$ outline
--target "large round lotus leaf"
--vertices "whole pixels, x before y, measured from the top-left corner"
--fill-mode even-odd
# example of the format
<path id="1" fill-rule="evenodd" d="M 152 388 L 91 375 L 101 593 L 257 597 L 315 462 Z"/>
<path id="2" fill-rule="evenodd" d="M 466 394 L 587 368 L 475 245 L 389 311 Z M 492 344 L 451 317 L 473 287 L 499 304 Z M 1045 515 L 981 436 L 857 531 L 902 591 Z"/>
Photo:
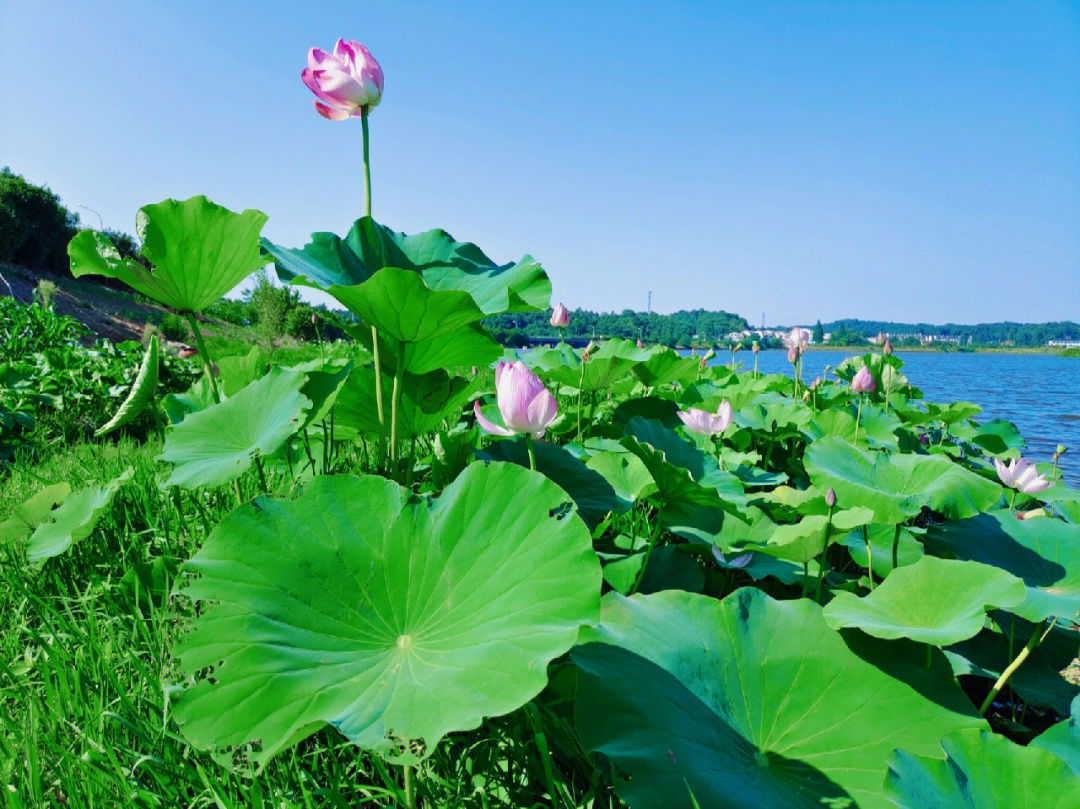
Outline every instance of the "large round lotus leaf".
<path id="1" fill-rule="evenodd" d="M 253 272 L 267 263 L 259 249 L 259 234 L 267 219 L 266 213 L 249 209 L 239 214 L 211 202 L 202 195 L 182 201 L 170 200 L 140 208 L 139 223 L 143 254 L 153 266 L 152 271 L 130 258 L 122 259 L 115 247 L 106 237 L 96 231 L 82 231 L 68 244 L 72 275 L 96 274 L 114 278 L 161 303 L 182 311 L 197 312 L 216 302 Z"/>
<path id="2" fill-rule="evenodd" d="M 617 781 L 617 788 L 632 809 L 673 809 L 677 807 L 746 807 L 750 809 L 840 806 L 845 799 L 869 808 L 888 806 L 881 792 L 888 754 L 899 745 L 926 755 L 940 755 L 939 738 L 954 729 L 986 726 L 949 676 L 920 669 L 921 661 L 900 673 L 896 659 L 884 667 L 856 653 L 822 620 L 820 607 L 805 599 L 778 603 L 757 589 L 743 588 L 721 601 L 704 596 L 670 591 L 647 596 L 605 596 L 600 626 L 583 630 L 572 656 L 580 670 L 575 719 L 583 745 L 605 755 L 630 778 Z"/>
<path id="3" fill-rule="evenodd" d="M 335 285 L 344 287 L 361 284 L 385 266 L 398 267 L 419 273 L 430 288 L 437 290 L 459 290 L 469 293 L 486 315 L 509 311 L 545 310 L 550 302 L 551 286 L 546 274 L 537 262 L 527 255 L 514 264 L 496 265 L 474 244 L 455 241 L 445 230 L 436 229 L 412 235 L 393 231 L 364 216 L 356 221 L 344 240 L 331 233 L 314 233 L 311 242 L 302 249 L 281 248 L 264 239 L 262 245 L 276 263 L 279 276 L 284 280 L 325 289 Z"/>
<path id="4" fill-rule="evenodd" d="M 805 517 L 797 523 L 776 525 L 763 544 L 746 545 L 746 549 L 758 551 L 774 557 L 800 563 L 807 562 L 819 556 L 830 542 L 860 526 L 867 525 L 873 518 L 873 512 L 868 509 L 857 507 L 835 512 L 831 518 L 826 515 L 812 515 Z"/>
<path id="5" fill-rule="evenodd" d="M 929 758 L 899 748 L 891 757 L 885 788 L 890 799 L 901 809 L 1076 809 L 1080 804 L 1080 780 L 1064 761 L 1046 750 L 1018 745 L 987 730 L 967 729 L 948 734 L 940 743 L 948 758 Z"/>
<path id="6" fill-rule="evenodd" d="M 853 531 L 840 538 L 838 542 L 846 547 L 851 558 L 859 567 L 867 568 L 872 564 L 874 574 L 877 579 L 884 579 L 892 570 L 892 546 L 896 539 L 895 526 L 889 525 L 871 525 L 863 529 Z M 899 567 L 913 564 L 925 555 L 924 547 L 907 528 L 901 528 L 897 544 L 897 563 Z M 867 539 L 869 539 L 871 554 L 867 553 Z"/>
<path id="7" fill-rule="evenodd" d="M 67 495 L 60 506 L 48 512 L 28 539 L 26 547 L 28 559 L 33 562 L 38 562 L 61 554 L 92 533 L 102 515 L 110 505 L 120 487 L 132 477 L 133 469 L 129 467 L 118 476 L 104 485 L 88 487 Z"/>
<path id="8" fill-rule="evenodd" d="M 810 444 L 805 454 L 805 467 L 813 483 L 820 488 L 834 488 L 839 504 L 844 507 L 855 505 L 871 508 L 875 513 L 875 522 L 895 524 L 917 515 L 925 505 L 951 519 L 971 517 L 991 507 L 1001 497 L 1001 487 L 939 455 L 893 454 L 863 451 L 836 437 L 826 437 Z"/>
<path id="9" fill-rule="evenodd" d="M 826 622 L 835 629 L 854 627 L 873 636 L 886 639 L 905 638 L 937 646 L 946 646 L 977 635 L 983 629 L 987 608 L 1011 608 L 1021 603 L 1027 595 L 1022 580 L 1000 569 L 974 562 L 952 561 L 925 556 L 913 565 L 898 567 L 869 595 L 860 598 L 849 592 L 838 592 L 823 612 Z"/>
<path id="10" fill-rule="evenodd" d="M 815 413 L 811 421 L 802 426 L 802 433 L 811 441 L 827 436 L 837 437 L 850 443 L 855 439 L 857 425 L 859 446 L 875 449 L 887 449 L 896 450 L 899 446 L 896 432 L 901 426 L 900 420 L 892 413 L 886 413 L 883 409 L 872 406 L 864 406 L 860 413 L 851 405 L 845 408 L 835 407 Z"/>
<path id="11" fill-rule="evenodd" d="M 626 510 L 625 503 L 617 497 L 614 489 L 603 476 L 589 468 L 584 462 L 574 456 L 564 447 L 537 440 L 534 444 L 536 470 L 561 487 L 574 501 L 583 520 L 593 529 L 611 512 L 621 513 Z M 524 437 L 492 441 L 486 448 L 475 451 L 479 460 L 506 461 L 526 467 L 530 465 L 527 446 Z"/>
<path id="12" fill-rule="evenodd" d="M 1076 622 L 1080 606 L 1080 526 L 1049 518 L 1032 518 L 1019 521 L 1009 509 L 930 527 L 924 540 L 927 547 L 937 553 L 948 553 L 960 559 L 977 561 L 1003 569 L 1023 579 L 1028 589 L 1026 602 L 1011 611 L 1028 620 L 1037 621 L 1050 617 L 1056 617 Z"/>
<path id="13" fill-rule="evenodd" d="M 427 755 L 446 733 L 476 728 L 484 717 L 511 712 L 540 692 L 547 680 L 547 664 L 572 646 L 580 626 L 598 619 L 601 572 L 588 532 L 566 494 L 541 475 L 511 464 L 474 463 L 435 499 L 419 498 L 397 484 L 379 477 L 319 477 L 294 501 L 257 500 L 230 513 L 210 535 L 200 552 L 184 566 L 185 580 L 177 587 L 201 605 L 173 649 L 185 688 L 173 695 L 175 715 L 185 735 L 198 747 L 229 751 L 257 741 L 248 754 L 258 765 L 328 723 L 357 745 L 391 756 Z"/>
<path id="14" fill-rule="evenodd" d="M 445 419 L 450 418 L 452 423 L 457 421 L 465 402 L 477 391 L 482 383 L 480 375 L 470 380 L 463 377 L 449 375 L 445 370 L 437 370 L 421 375 L 403 374 L 400 392 L 397 438 L 403 440 L 430 433 L 439 428 Z M 382 391 L 384 403 L 384 422 L 379 424 L 374 368 L 368 365 L 354 368 L 337 396 L 334 407 L 335 428 L 339 437 L 346 438 L 357 434 L 382 435 L 389 438 L 391 424 L 391 403 L 392 381 L 384 372 L 382 379 Z"/>
<path id="15" fill-rule="evenodd" d="M 698 373 L 700 360 L 695 357 L 683 357 L 670 348 L 654 352 L 650 358 L 632 368 L 634 376 L 646 386 L 653 388 L 677 382 L 684 385 L 689 381 L 695 380 Z"/>
<path id="16" fill-rule="evenodd" d="M 682 590 L 690 592 L 701 592 L 704 585 L 704 570 L 690 553 L 684 552 L 680 546 L 665 545 L 655 549 L 648 557 L 647 566 L 643 575 L 640 570 L 645 561 L 646 553 L 642 551 L 626 554 L 601 554 L 604 580 L 615 590 L 624 595 L 628 594 L 640 575 L 641 580 L 637 592 L 645 594 L 667 590 Z"/>
<path id="17" fill-rule="evenodd" d="M 750 402 L 737 410 L 734 417 L 735 423 L 742 427 L 771 435 L 782 433 L 794 433 L 813 418 L 813 411 L 804 403 L 775 392 L 767 392 L 756 397 Z"/>
<path id="18" fill-rule="evenodd" d="M 588 467 L 602 476 L 610 485 L 622 504 L 621 510 L 627 510 L 640 499 L 656 491 L 655 483 L 642 461 L 635 455 L 627 451 L 612 451 L 600 450 L 592 453 L 585 462 Z M 616 445 L 622 450 L 621 445 Z"/>
<path id="19" fill-rule="evenodd" d="M 112 419 L 97 430 L 94 435 L 99 437 L 130 422 L 150 404 L 157 390 L 159 367 L 159 344 L 156 336 L 152 335 L 150 339 L 136 378 L 126 398 Z"/>
<path id="20" fill-rule="evenodd" d="M 468 293 L 458 290 L 435 291 L 429 288 L 419 274 L 410 270 L 385 266 L 363 283 L 353 286 L 328 286 L 325 290 L 366 323 L 398 342 L 407 343 L 433 340 L 482 319 L 485 315 Z"/>
<path id="21" fill-rule="evenodd" d="M 249 468 L 257 455 L 268 455 L 276 451 L 300 426 L 312 402 L 299 392 L 307 379 L 306 374 L 275 367 L 265 376 L 250 384 L 234 396 L 210 408 L 189 414 L 167 432 L 164 450 L 158 460 L 176 464 L 168 484 L 191 488 L 222 485 L 236 478 Z"/>
<path id="22" fill-rule="evenodd" d="M 218 359 L 214 362 L 218 368 L 216 383 L 221 395 L 225 397 L 233 396 L 252 382 L 266 374 L 268 370 L 268 355 L 260 346 L 254 345 L 246 355 L 235 355 Z"/>
<path id="23" fill-rule="evenodd" d="M 578 355 L 559 347 L 540 353 L 537 362 L 545 377 L 568 387 L 588 393 L 608 390 L 621 380 L 628 377 L 634 367 L 650 358 L 657 349 L 640 349 L 631 341 L 619 338 L 614 338 L 606 341 L 591 353 L 584 365 Z"/>
<path id="24" fill-rule="evenodd" d="M 1031 742 L 1031 746 L 1047 750 L 1062 759 L 1080 776 L 1080 696 L 1073 700 L 1071 707 L 1071 716 L 1048 729 Z"/>
<path id="25" fill-rule="evenodd" d="M 502 348 L 483 328 L 479 323 L 473 323 L 436 338 L 417 342 L 399 342 L 379 332 L 380 363 L 386 373 L 393 374 L 397 366 L 397 359 L 400 355 L 407 373 L 418 375 L 441 369 L 472 366 L 487 367 L 501 356 Z M 370 325 L 364 324 L 342 327 L 352 338 L 370 351 L 373 345 Z"/>

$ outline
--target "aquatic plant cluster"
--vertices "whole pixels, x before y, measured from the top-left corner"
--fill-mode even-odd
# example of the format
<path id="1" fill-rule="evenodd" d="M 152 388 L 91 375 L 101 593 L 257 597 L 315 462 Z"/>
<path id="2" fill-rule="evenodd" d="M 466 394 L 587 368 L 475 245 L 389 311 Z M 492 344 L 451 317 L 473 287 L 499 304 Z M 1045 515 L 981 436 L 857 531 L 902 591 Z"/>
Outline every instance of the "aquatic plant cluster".
<path id="1" fill-rule="evenodd" d="M 51 565 L 90 535 L 125 487 L 148 484 L 155 503 L 236 501 L 207 531 L 199 549 L 176 570 L 162 563 L 168 621 L 165 725 L 191 747 L 257 779 L 277 758 L 332 733 L 392 774 L 385 792 L 363 796 L 364 805 L 441 805 L 445 778 L 431 762 L 453 745 L 475 786 L 459 805 L 591 807 L 1080 807 L 1080 689 L 1063 674 L 1080 649 L 1080 493 L 1063 482 L 1054 459 L 1021 459 L 1025 441 L 1008 421 L 976 422 L 977 405 L 927 403 L 891 351 L 854 356 L 810 386 L 799 378 L 808 333 L 788 336 L 792 375 L 769 375 L 617 339 L 585 347 L 506 351 L 480 325 L 493 314 L 551 309 L 551 282 L 534 258 L 501 264 L 439 229 L 406 236 L 373 220 L 369 209 L 344 237 L 318 232 L 300 249 L 262 239 L 265 214 L 229 211 L 201 197 L 146 206 L 139 212 L 147 267 L 120 256 L 102 235 L 84 231 L 70 243 L 73 273 L 107 275 L 189 316 L 206 372 L 188 392 L 163 396 L 156 389 L 157 346 L 151 345 L 113 428 L 148 408 L 168 422 L 158 479 L 137 483 L 130 472 L 73 493 L 51 485 L 17 511 L 27 565 Z M 371 363 L 329 358 L 287 367 L 255 362 L 215 368 L 194 316 L 270 259 L 285 282 L 326 291 L 363 322 L 350 335 L 370 352 Z M 364 121 L 383 91 L 383 73 L 363 45 L 341 41 L 332 53 L 314 50 L 303 76 L 325 118 Z M 565 329 L 569 312 L 557 304 L 550 325 Z M 527 731 L 500 736 L 499 716 Z"/>

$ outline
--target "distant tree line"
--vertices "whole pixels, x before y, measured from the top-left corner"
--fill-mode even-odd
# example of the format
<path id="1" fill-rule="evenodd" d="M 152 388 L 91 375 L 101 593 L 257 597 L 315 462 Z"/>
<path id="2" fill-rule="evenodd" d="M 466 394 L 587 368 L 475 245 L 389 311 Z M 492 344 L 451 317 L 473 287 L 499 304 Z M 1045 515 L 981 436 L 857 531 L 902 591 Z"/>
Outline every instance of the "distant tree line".
<path id="1" fill-rule="evenodd" d="M 619 313 L 600 313 L 579 309 L 572 311 L 570 325 L 563 331 L 566 337 L 590 338 L 594 337 L 636 339 L 652 344 L 657 343 L 670 346 L 715 345 L 723 342 L 727 334 L 748 329 L 748 323 L 744 318 L 727 312 L 699 309 L 690 311 L 682 310 L 667 315 L 639 312 L 627 309 Z M 484 324 L 503 345 L 523 345 L 528 338 L 556 337 L 559 331 L 549 324 L 550 312 L 524 312 L 497 315 L 487 319 Z"/>
<path id="2" fill-rule="evenodd" d="M 958 339 L 961 346 L 971 345 L 976 346 L 1009 345 L 1020 347 L 1032 347 L 1045 346 L 1049 340 L 1080 340 L 1080 323 L 1066 321 L 1032 324 L 1009 322 L 985 323 L 970 325 L 949 323 L 940 325 L 924 323 L 908 323 L 851 319 L 843 319 L 823 324 L 824 331 L 831 332 L 830 342 L 850 344 L 849 338 L 854 337 L 865 339 L 882 333 L 891 335 L 895 338 L 901 335 L 934 335 Z M 917 343 L 917 338 L 908 340 L 894 339 L 894 344 Z"/>

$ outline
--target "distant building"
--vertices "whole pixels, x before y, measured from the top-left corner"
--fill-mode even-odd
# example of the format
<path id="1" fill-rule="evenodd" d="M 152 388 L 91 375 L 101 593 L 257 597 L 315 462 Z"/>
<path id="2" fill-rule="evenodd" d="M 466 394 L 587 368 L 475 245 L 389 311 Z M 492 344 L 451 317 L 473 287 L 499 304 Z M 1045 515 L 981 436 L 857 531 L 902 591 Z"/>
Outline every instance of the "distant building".
<path id="1" fill-rule="evenodd" d="M 1047 344 L 1049 347 L 1062 348 L 1080 348 L 1080 340 L 1050 340 Z"/>

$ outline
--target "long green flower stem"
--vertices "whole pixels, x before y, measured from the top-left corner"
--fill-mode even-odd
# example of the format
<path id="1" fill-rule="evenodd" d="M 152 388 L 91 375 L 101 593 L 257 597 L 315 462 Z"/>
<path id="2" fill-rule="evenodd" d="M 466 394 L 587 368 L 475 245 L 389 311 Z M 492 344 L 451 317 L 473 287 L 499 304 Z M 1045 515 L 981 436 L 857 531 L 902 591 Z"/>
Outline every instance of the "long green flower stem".
<path id="1" fill-rule="evenodd" d="M 861 416 L 861 412 L 863 404 L 864 396 L 860 394 L 859 398 L 855 428 L 855 435 L 853 441 L 853 446 L 857 446 Z"/>
<path id="2" fill-rule="evenodd" d="M 404 773 L 404 790 L 407 809 L 416 809 L 415 795 L 413 784 L 413 770 L 412 765 L 403 765 Z"/>
<path id="3" fill-rule="evenodd" d="M 834 508 L 830 506 L 825 532 L 825 539 L 824 548 L 818 560 L 819 566 L 819 570 L 815 593 L 815 601 L 820 604 L 820 599 L 823 580 L 826 574 L 826 563 L 828 559 L 829 546 L 832 532 L 832 517 Z"/>
<path id="4" fill-rule="evenodd" d="M 214 376 L 212 363 L 207 352 L 206 346 L 196 320 L 194 313 L 188 312 L 187 316 L 195 338 L 197 348 L 202 359 L 209 379 L 212 396 L 215 403 L 220 403 L 220 398 Z"/>
<path id="5" fill-rule="evenodd" d="M 585 369 L 584 361 L 581 362 L 581 372 L 579 382 L 577 408 L 577 435 L 576 440 L 580 442 L 582 431 L 582 408 L 583 384 Z"/>
<path id="6" fill-rule="evenodd" d="M 525 433 L 527 451 L 531 470 L 536 471 L 536 463 L 534 447 L 534 441 L 533 436 L 529 433 Z"/>
<path id="7" fill-rule="evenodd" d="M 658 515 L 656 524 L 653 529 L 649 531 L 649 542 L 640 568 L 635 578 L 634 582 L 626 596 L 632 596 L 637 592 L 642 582 L 653 552 L 660 534 L 660 524 Z M 646 516 L 646 526 L 648 526 L 648 519 Z"/>
<path id="8" fill-rule="evenodd" d="M 898 549 L 901 530 L 902 525 L 898 524 L 895 527 L 892 548 L 892 569 L 895 570 L 898 566 Z"/>
<path id="9" fill-rule="evenodd" d="M 361 111 L 364 184 L 364 193 L 365 215 L 371 217 L 371 183 L 370 172 L 368 110 L 365 106 Z M 376 327 L 371 326 L 373 362 L 375 378 L 375 394 L 377 402 L 377 411 L 380 427 L 385 429 L 385 418 L 382 391 L 382 377 L 379 351 L 378 334 Z M 385 450 L 384 439 L 380 436 L 378 447 L 378 466 L 381 467 L 385 456 Z"/>
<path id="10" fill-rule="evenodd" d="M 866 547 L 868 558 L 867 567 L 869 582 L 869 586 L 871 593 L 874 589 L 874 585 L 872 565 L 872 548 L 870 540 L 868 528 L 865 524 L 862 528 L 863 536 Z"/>
<path id="11" fill-rule="evenodd" d="M 399 457 L 397 439 L 398 416 L 404 367 L 403 357 L 399 354 L 395 371 L 392 391 L 391 406 L 390 449 L 390 459 L 393 470 L 396 474 Z"/>
<path id="12" fill-rule="evenodd" d="M 1032 651 L 1038 647 L 1054 626 L 1054 619 L 1050 618 L 1046 629 L 1042 633 L 1036 628 L 1028 642 L 1013 661 L 1002 673 L 986 697 L 979 710 L 981 715 L 985 715 L 993 700 L 1011 677 L 1020 667 L 1030 655 Z"/>

